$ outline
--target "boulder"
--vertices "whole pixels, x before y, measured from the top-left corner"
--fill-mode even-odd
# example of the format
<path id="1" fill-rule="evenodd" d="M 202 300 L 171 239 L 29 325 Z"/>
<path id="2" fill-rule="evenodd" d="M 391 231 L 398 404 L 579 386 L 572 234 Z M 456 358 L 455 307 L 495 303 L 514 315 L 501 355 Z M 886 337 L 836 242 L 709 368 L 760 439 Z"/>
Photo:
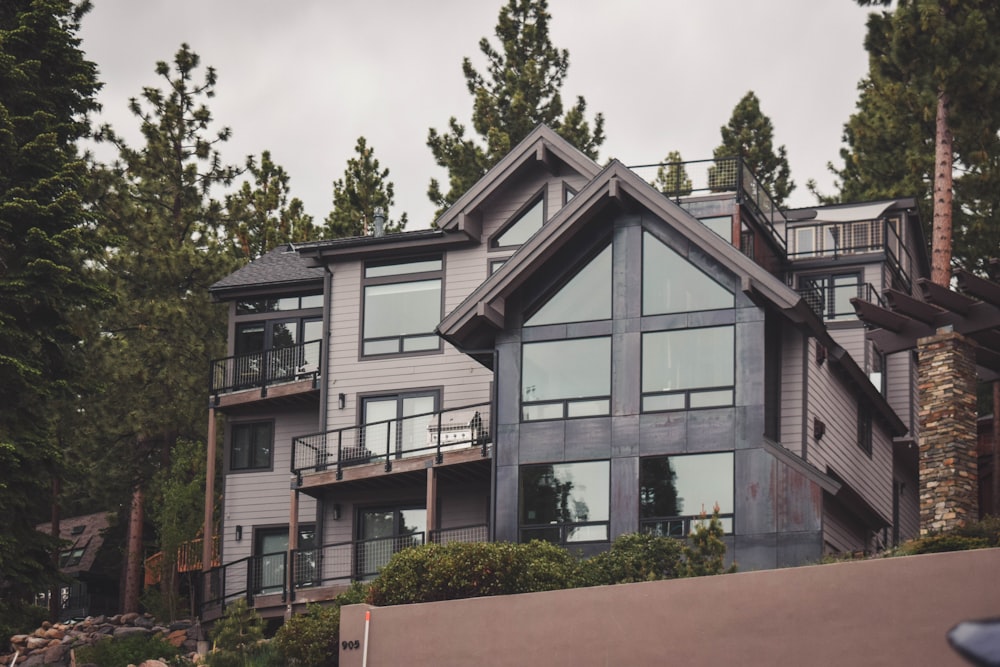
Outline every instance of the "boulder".
<path id="1" fill-rule="evenodd" d="M 166 640 L 174 647 L 180 648 L 187 639 L 187 631 L 184 629 L 179 629 L 167 634 Z"/>
<path id="2" fill-rule="evenodd" d="M 146 635 L 151 634 L 150 630 L 144 628 L 129 626 L 121 626 L 114 629 L 113 636 L 115 639 L 136 635 Z"/>
<path id="3" fill-rule="evenodd" d="M 34 650 L 44 648 L 48 646 L 50 640 L 43 637 L 32 636 L 27 639 L 26 644 L 26 648 L 33 651 Z"/>
<path id="4" fill-rule="evenodd" d="M 46 649 L 43 653 L 43 664 L 49 665 L 56 664 L 64 664 L 66 658 L 68 654 L 68 647 L 61 644 L 55 644 Z"/>
<path id="5" fill-rule="evenodd" d="M 144 661 L 137 666 L 140 667 L 168 667 L 168 665 L 162 661 L 153 659 Z"/>

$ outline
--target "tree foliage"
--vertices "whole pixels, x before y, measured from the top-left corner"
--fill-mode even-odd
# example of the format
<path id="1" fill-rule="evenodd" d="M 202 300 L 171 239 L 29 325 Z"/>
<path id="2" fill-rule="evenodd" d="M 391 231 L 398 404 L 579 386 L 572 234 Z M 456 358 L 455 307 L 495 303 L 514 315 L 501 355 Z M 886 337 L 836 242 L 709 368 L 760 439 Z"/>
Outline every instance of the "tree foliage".
<path id="1" fill-rule="evenodd" d="M 389 210 L 394 204 L 394 184 L 388 180 L 389 168 L 382 169 L 364 136 L 358 138 L 355 148 L 356 156 L 349 159 L 343 177 L 333 182 L 333 209 L 326 219 L 323 235 L 327 238 L 338 238 L 364 235 L 372 233 L 373 220 L 376 209 L 380 209 L 385 216 L 385 232 L 398 232 L 405 228 L 408 216 L 404 212 L 396 222 L 389 219 Z"/>
<path id="2" fill-rule="evenodd" d="M 10 0 L 0 8 L 0 328 L 0 496 L 0 511 L 5 525 L 0 534 L 0 597 L 11 603 L 54 582 L 53 541 L 33 528 L 43 518 L 52 479 L 62 474 L 65 461 L 57 433 L 59 414 L 74 410 L 82 382 L 80 310 L 100 303 L 101 289 L 87 279 L 85 262 L 96 250 L 87 200 L 89 168 L 75 143 L 89 132 L 88 114 L 98 108 L 94 98 L 99 85 L 94 64 L 86 60 L 79 46 L 79 21 L 89 7 L 64 0 Z"/>
<path id="3" fill-rule="evenodd" d="M 251 156 L 247 158 L 245 168 L 254 181 L 244 180 L 237 192 L 226 197 L 226 212 L 230 221 L 236 253 L 243 261 L 252 261 L 281 244 L 317 240 L 320 235 L 320 229 L 313 225 L 313 217 L 305 213 L 302 201 L 296 197 L 289 200 L 289 177 L 282 167 L 273 162 L 269 151 L 263 151 L 259 163 Z"/>
<path id="4" fill-rule="evenodd" d="M 721 127 L 721 143 L 713 152 L 713 158 L 741 157 L 744 165 L 752 171 L 766 191 L 770 194 L 776 205 L 780 207 L 795 188 L 795 183 L 791 180 L 786 148 L 783 144 L 775 149 L 773 142 L 774 129 L 771 119 L 761 112 L 759 99 L 753 91 L 749 91 L 736 105 L 727 124 Z M 712 175 L 719 167 L 714 165 L 710 170 L 710 183 L 714 180 Z"/>
<path id="5" fill-rule="evenodd" d="M 480 73 L 466 57 L 462 66 L 468 90 L 473 97 L 472 127 L 485 146 L 465 136 L 465 128 L 454 116 L 449 120 L 447 133 L 430 129 L 427 142 L 437 163 L 449 171 L 448 191 L 444 192 L 436 179 L 431 180 L 428 196 L 441 211 L 455 201 L 541 122 L 548 125 L 591 158 L 596 159 L 598 149 L 604 140 L 602 115 L 598 113 L 591 124 L 586 118 L 586 99 L 578 96 L 574 105 L 565 111 L 560 91 L 569 67 L 569 51 L 555 48 L 550 41 L 548 4 L 546 0 L 509 0 L 500 11 L 495 33 L 499 46 L 495 46 L 486 38 L 480 39 L 479 48 L 487 62 L 486 73 Z"/>
<path id="6" fill-rule="evenodd" d="M 675 197 L 691 195 L 692 189 L 692 182 L 687 172 L 680 151 L 670 151 L 658 168 L 656 178 L 651 185 L 663 193 Z"/>
<path id="7" fill-rule="evenodd" d="M 894 8 L 870 14 L 865 46 L 869 54 L 869 74 L 862 83 L 857 109 L 845 126 L 841 169 L 831 168 L 839 178 L 840 198 L 915 196 L 922 203 L 925 222 L 933 211 L 935 251 L 957 265 L 982 272 L 1000 242 L 1000 217 L 995 194 L 1000 178 L 1000 144 L 997 137 L 1000 121 L 1000 7 L 986 0 L 956 3 L 948 0 L 901 0 Z M 890 1 L 859 0 L 859 4 L 890 6 Z"/>

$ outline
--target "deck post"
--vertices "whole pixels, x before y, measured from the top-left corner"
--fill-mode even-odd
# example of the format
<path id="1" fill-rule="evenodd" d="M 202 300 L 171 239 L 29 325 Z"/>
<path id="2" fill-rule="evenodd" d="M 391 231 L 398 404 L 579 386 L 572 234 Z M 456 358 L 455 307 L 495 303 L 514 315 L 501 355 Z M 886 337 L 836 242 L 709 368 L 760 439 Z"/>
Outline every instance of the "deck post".
<path id="1" fill-rule="evenodd" d="M 437 527 L 435 522 L 436 516 L 437 482 L 436 471 L 434 466 L 427 466 L 427 472 L 426 495 L 426 509 L 427 515 L 426 520 L 427 538 L 424 543 L 430 542 L 430 539 Z"/>

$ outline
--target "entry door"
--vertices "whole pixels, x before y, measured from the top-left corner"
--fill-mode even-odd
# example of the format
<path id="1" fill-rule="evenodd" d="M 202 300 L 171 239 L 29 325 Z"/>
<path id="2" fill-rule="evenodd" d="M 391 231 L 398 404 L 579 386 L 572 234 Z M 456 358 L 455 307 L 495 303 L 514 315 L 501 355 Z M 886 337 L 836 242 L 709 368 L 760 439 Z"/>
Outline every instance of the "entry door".
<path id="1" fill-rule="evenodd" d="M 374 577 L 396 552 L 407 547 L 423 544 L 426 532 L 426 509 L 422 507 L 407 507 L 405 508 L 384 508 L 363 510 L 359 513 L 358 534 L 359 539 L 357 557 L 359 578 Z"/>
<path id="2" fill-rule="evenodd" d="M 258 557 L 257 564 L 257 575 L 255 579 L 254 593 L 258 595 L 281 593 L 285 584 L 285 571 L 288 546 L 288 527 L 261 529 L 256 532 L 254 555 Z M 300 563 L 298 580 L 300 584 L 314 579 L 316 574 L 315 529 L 312 525 L 301 525 L 299 532 L 298 548 Z"/>
<path id="3" fill-rule="evenodd" d="M 364 427 L 365 447 L 376 456 L 388 453 L 398 457 L 410 452 L 428 447 L 429 442 L 427 428 L 431 423 L 437 400 L 436 394 L 409 394 L 365 399 L 364 404 L 364 424 L 376 424 Z"/>

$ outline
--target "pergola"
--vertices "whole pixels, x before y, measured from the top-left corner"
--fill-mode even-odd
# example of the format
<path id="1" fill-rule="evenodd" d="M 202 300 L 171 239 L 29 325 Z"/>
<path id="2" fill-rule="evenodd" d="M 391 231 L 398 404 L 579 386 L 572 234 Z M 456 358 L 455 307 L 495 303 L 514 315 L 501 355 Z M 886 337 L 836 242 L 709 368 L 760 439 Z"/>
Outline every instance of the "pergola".
<path id="1" fill-rule="evenodd" d="M 917 348 L 919 342 L 943 333 L 960 334 L 972 347 L 978 380 L 993 382 L 993 452 L 992 483 L 993 513 L 1000 513 L 1000 456 L 997 449 L 1000 444 L 1000 359 L 1000 260 L 992 259 L 989 264 L 989 280 L 965 270 L 957 270 L 953 276 L 958 291 L 935 284 L 927 279 L 918 279 L 916 283 L 921 299 L 894 289 L 888 289 L 883 294 L 886 306 L 882 306 L 858 299 L 851 300 L 858 318 L 871 327 L 867 335 L 882 353 L 889 354 Z M 925 369 L 920 368 L 922 379 Z M 975 423 L 970 426 L 975 433 Z"/>

